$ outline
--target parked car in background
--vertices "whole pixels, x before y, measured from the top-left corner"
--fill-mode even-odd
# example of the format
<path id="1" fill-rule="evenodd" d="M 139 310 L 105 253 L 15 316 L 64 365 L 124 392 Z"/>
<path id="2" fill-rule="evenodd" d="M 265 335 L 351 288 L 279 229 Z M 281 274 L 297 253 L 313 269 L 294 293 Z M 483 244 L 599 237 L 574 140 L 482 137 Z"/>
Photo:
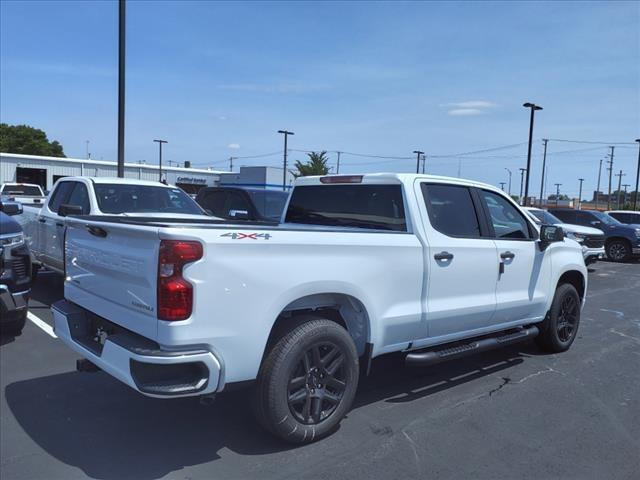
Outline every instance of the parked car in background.
<path id="1" fill-rule="evenodd" d="M 532 207 L 523 207 L 538 226 L 545 224 L 556 225 L 561 226 L 567 237 L 576 241 L 581 245 L 586 266 L 592 264 L 605 255 L 605 236 L 603 231 L 596 228 L 565 223 L 548 211 L 543 209 Z"/>
<path id="2" fill-rule="evenodd" d="M 356 393 L 361 364 L 367 373 L 373 357 L 393 352 L 405 352 L 408 366 L 425 366 L 533 338 L 545 352 L 565 352 L 575 340 L 587 289 L 587 272 L 579 243 L 565 238 L 561 227 L 546 224 L 539 229 L 512 199 L 493 186 L 453 178 L 405 174 L 369 174 L 297 178 L 281 225 L 205 221 L 187 225 L 182 221 L 132 218 L 125 216 L 69 218 L 67 231 L 65 298 L 52 306 L 56 333 L 62 342 L 100 368 L 144 395 L 161 398 L 212 394 L 252 383 L 256 418 L 271 433 L 292 443 L 310 443 L 331 433 L 349 410 Z"/>
<path id="3" fill-rule="evenodd" d="M 607 214 L 599 211 L 591 210 L 577 210 L 565 208 L 559 208 L 551 210 L 552 214 L 567 223 L 598 228 L 604 232 L 605 236 L 605 251 L 608 258 L 614 261 L 627 261 L 632 258 L 640 256 L 640 226 L 628 225 L 624 224 Z"/>
<path id="4" fill-rule="evenodd" d="M 36 184 L 18 183 L 3 183 L 0 189 L 0 195 L 6 196 L 9 199 L 19 201 L 23 203 L 31 203 L 38 204 L 43 203 L 46 197 L 45 194 L 40 186 Z"/>
<path id="5" fill-rule="evenodd" d="M 2 202 L 0 206 L 0 330 L 1 334 L 19 335 L 24 327 L 26 320 L 31 283 L 31 263 L 29 250 L 26 244 L 21 225 L 6 213 L 15 214 L 20 210 L 12 207 L 10 203 Z"/>
<path id="6" fill-rule="evenodd" d="M 65 218 L 69 215 L 119 215 L 160 218 L 165 217 L 191 219 L 211 219 L 202 208 L 181 189 L 158 182 L 121 178 L 95 177 L 65 177 L 57 181 L 42 207 L 24 205 L 24 213 L 16 217 L 23 227 L 26 239 L 31 251 L 35 274 L 41 265 L 59 273 L 63 273 Z"/>
<path id="7" fill-rule="evenodd" d="M 234 220 L 279 222 L 288 198 L 289 194 L 283 191 L 268 190 L 261 188 L 247 188 L 231 186 L 220 186 L 218 187 L 207 187 L 200 190 L 196 198 L 197 203 L 217 217 Z"/>
<path id="8" fill-rule="evenodd" d="M 610 211 L 604 212 L 614 218 L 620 222 L 626 224 L 631 224 L 640 225 L 640 211 L 615 210 L 616 211 Z"/>

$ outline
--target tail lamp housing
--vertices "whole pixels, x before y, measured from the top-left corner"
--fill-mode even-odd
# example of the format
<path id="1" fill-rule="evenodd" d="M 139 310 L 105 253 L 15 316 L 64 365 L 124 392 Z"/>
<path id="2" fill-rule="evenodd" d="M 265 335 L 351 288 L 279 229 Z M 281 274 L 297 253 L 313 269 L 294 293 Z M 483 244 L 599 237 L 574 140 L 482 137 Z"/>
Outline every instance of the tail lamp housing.
<path id="1" fill-rule="evenodd" d="M 203 254 L 203 248 L 201 243 L 196 241 L 176 240 L 161 240 L 158 261 L 157 294 L 157 319 L 171 321 L 184 320 L 191 316 L 193 308 L 193 285 L 182 276 L 184 266 L 202 258 Z"/>

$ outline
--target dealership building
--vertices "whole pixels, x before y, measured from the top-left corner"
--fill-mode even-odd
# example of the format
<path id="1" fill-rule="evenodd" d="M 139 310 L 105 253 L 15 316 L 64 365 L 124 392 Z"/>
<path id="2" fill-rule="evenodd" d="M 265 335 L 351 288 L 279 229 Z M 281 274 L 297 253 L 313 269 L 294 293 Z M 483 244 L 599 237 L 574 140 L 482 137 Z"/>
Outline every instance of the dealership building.
<path id="1" fill-rule="evenodd" d="M 117 163 L 109 161 L 40 156 L 4 153 L 0 153 L 0 184 L 5 182 L 30 183 L 39 185 L 45 190 L 50 190 L 55 182 L 60 178 L 68 176 L 117 177 Z M 249 167 L 240 167 L 240 172 L 228 172 L 205 169 L 165 166 L 162 167 L 162 178 L 166 183 L 180 187 L 188 193 L 197 193 L 199 189 L 207 186 L 234 185 L 246 187 L 273 189 L 282 189 L 282 168 L 261 166 Z M 124 177 L 155 181 L 159 180 L 159 167 L 155 165 L 125 163 Z M 287 188 L 291 187 L 293 176 L 287 172 Z"/>

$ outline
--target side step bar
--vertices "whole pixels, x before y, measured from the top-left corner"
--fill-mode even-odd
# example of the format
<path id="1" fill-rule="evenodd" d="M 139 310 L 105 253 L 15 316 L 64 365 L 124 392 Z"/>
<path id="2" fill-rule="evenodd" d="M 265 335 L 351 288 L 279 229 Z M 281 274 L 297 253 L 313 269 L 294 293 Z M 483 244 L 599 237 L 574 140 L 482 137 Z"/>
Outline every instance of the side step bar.
<path id="1" fill-rule="evenodd" d="M 436 364 L 444 361 L 458 359 L 470 355 L 517 343 L 537 336 L 539 332 L 538 327 L 534 326 L 528 328 L 494 337 L 487 337 L 471 341 L 468 343 L 461 343 L 457 342 L 454 346 L 437 350 L 432 350 L 408 354 L 405 360 L 407 366 L 424 366 Z"/>

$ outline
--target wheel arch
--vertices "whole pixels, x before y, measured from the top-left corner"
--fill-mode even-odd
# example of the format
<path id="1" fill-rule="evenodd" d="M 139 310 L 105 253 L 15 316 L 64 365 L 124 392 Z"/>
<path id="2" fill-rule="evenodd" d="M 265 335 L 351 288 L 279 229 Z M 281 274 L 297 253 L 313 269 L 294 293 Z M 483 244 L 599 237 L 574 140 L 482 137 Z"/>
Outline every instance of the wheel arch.
<path id="1" fill-rule="evenodd" d="M 577 292 L 580 298 L 581 302 L 583 302 L 585 296 L 587 283 L 586 279 L 584 275 L 581 271 L 577 270 L 567 270 L 560 276 L 556 285 L 556 289 L 561 285 L 566 283 L 573 285 Z"/>
<path id="2" fill-rule="evenodd" d="M 367 343 L 371 342 L 371 320 L 367 309 L 362 301 L 350 294 L 334 292 L 326 292 L 322 293 L 313 293 L 302 296 L 287 303 L 278 314 L 271 328 L 262 358 L 284 333 L 291 329 L 303 315 L 317 315 L 337 323 L 344 327 L 353 339 L 359 356 L 365 354 Z"/>

